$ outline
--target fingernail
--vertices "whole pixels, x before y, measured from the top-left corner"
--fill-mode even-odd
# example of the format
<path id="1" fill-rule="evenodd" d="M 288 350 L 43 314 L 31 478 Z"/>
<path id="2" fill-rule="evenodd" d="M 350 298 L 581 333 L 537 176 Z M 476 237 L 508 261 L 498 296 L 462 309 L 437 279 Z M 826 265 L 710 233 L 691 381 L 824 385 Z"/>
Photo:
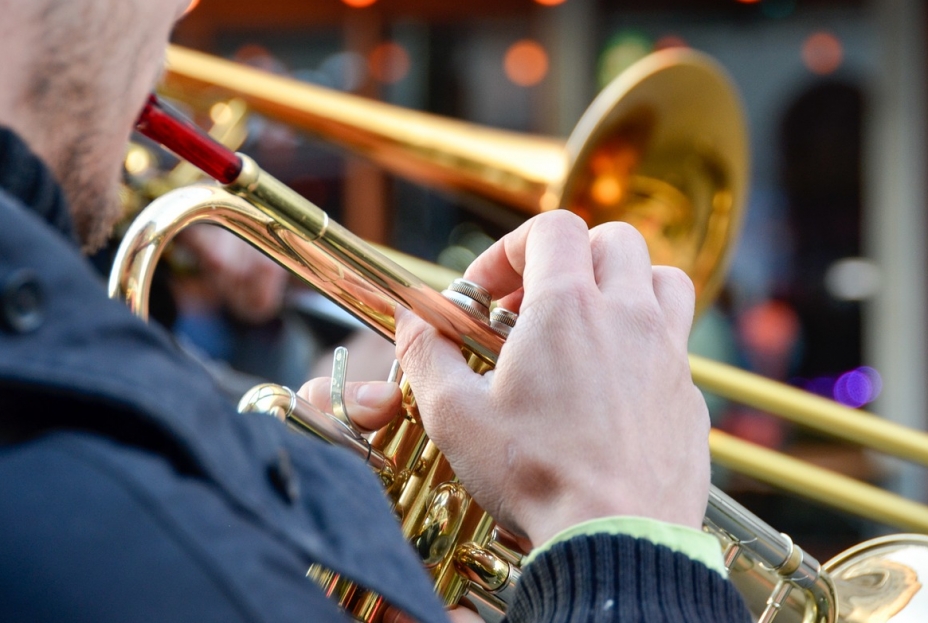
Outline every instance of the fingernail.
<path id="1" fill-rule="evenodd" d="M 374 408 L 382 406 L 390 402 L 394 398 L 398 387 L 396 383 L 382 382 L 370 382 L 364 384 L 358 389 L 357 396 L 358 403 L 363 406 Z"/>

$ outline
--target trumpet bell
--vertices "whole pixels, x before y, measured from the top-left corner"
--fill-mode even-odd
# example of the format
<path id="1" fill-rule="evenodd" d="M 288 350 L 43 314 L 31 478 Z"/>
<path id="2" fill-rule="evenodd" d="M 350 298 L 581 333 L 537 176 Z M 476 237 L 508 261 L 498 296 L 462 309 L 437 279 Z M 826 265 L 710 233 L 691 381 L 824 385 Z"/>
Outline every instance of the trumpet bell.
<path id="1" fill-rule="evenodd" d="M 928 589 L 920 581 L 928 576 L 928 536 L 911 534 L 881 537 L 864 542 L 842 553 L 823 566 L 835 584 L 838 600 L 838 610 L 841 623 L 912 623 L 923 621 L 928 610 Z"/>

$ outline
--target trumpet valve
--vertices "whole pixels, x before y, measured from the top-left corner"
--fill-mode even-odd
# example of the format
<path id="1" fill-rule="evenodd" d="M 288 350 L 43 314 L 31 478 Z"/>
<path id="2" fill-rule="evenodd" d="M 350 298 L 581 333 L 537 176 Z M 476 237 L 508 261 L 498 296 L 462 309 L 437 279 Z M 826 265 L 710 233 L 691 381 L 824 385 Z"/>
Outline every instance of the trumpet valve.
<path id="1" fill-rule="evenodd" d="M 491 328 L 505 338 L 508 338 L 511 331 L 515 326 L 518 316 L 516 313 L 504 308 L 496 307 L 490 314 L 490 322 Z"/>

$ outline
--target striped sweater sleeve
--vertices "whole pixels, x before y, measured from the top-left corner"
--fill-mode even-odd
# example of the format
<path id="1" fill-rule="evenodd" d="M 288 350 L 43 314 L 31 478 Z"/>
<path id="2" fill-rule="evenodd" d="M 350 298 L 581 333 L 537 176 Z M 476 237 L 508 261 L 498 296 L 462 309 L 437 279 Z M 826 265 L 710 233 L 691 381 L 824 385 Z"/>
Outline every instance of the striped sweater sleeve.
<path id="1" fill-rule="evenodd" d="M 575 537 L 558 543 L 537 556 L 525 569 L 507 617 L 509 623 L 572 623 L 576 622 L 595 623 L 617 622 L 626 623 L 748 623 L 752 620 L 741 597 L 732 584 L 718 573 L 678 552 L 644 539 L 600 533 Z"/>

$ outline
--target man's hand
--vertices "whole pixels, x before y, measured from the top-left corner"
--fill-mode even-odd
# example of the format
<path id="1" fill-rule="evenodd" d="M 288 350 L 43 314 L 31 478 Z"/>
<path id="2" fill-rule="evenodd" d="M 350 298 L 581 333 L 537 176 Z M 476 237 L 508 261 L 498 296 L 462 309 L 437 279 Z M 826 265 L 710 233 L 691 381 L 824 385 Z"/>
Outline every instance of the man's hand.
<path id="1" fill-rule="evenodd" d="M 402 396 L 397 384 L 383 381 L 373 382 L 350 382 L 345 385 L 344 398 L 348 412 L 353 423 L 363 432 L 376 430 L 386 425 L 394 417 L 400 413 Z M 320 377 L 311 380 L 301 387 L 298 394 L 319 409 L 327 413 L 332 413 L 330 390 L 331 379 L 327 377 Z"/>
<path id="2" fill-rule="evenodd" d="M 464 363 L 458 348 L 408 311 L 398 315 L 397 353 L 415 393 L 426 431 L 448 458 L 466 488 L 488 512 L 538 545 L 561 530 L 588 519 L 618 515 L 644 516 L 699 528 L 705 511 L 709 485 L 708 416 L 705 402 L 691 380 L 685 348 L 693 317 L 694 291 L 690 281 L 680 269 L 651 266 L 645 241 L 630 225 L 612 222 L 588 231 L 581 219 L 565 211 L 555 211 L 535 217 L 494 245 L 473 263 L 465 276 L 487 288 L 502 305 L 521 314 L 500 355 L 496 369 L 480 377 Z"/>

